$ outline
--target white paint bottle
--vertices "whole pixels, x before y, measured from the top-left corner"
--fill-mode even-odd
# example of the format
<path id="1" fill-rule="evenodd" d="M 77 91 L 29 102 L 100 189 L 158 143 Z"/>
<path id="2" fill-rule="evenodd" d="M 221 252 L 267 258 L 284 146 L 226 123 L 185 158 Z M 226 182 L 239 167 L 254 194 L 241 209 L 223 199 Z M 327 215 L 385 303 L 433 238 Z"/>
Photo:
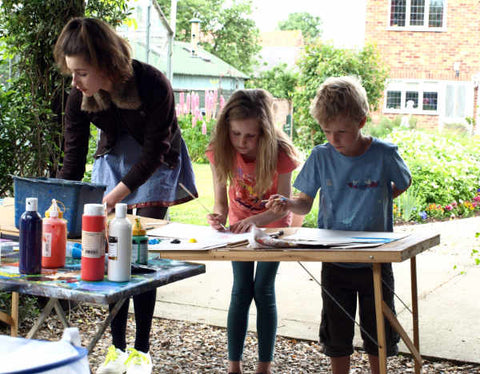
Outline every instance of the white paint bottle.
<path id="1" fill-rule="evenodd" d="M 116 282 L 126 282 L 130 280 L 131 274 L 132 231 L 132 225 L 126 217 L 127 204 L 117 203 L 115 207 L 115 218 L 109 223 L 108 234 L 108 269 L 107 274 L 108 280 Z"/>

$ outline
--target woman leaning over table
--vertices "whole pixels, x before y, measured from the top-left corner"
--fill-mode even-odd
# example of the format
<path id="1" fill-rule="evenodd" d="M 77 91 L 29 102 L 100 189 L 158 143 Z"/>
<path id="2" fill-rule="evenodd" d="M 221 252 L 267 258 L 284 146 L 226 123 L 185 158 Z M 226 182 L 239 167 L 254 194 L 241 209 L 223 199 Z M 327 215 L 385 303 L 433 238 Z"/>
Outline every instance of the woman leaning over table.
<path id="1" fill-rule="evenodd" d="M 59 178 L 81 180 L 84 175 L 91 123 L 101 130 L 92 173 L 92 182 L 108 185 L 103 200 L 110 212 L 118 202 L 127 203 L 130 210 L 136 208 L 139 215 L 160 219 L 164 218 L 168 206 L 185 202 L 192 198 L 178 186 L 181 182 L 196 195 L 193 171 L 186 146 L 182 138 L 176 117 L 173 91 L 167 78 L 154 67 L 131 58 L 129 45 L 105 21 L 89 18 L 74 18 L 67 23 L 59 37 L 54 50 L 55 59 L 62 72 L 72 75 L 72 87 L 67 101 L 65 113 L 65 156 Z M 126 326 L 129 304 L 127 300 L 111 324 L 112 342 L 105 361 L 96 373 L 152 373 L 152 364 L 149 349 L 149 338 L 156 296 L 156 289 L 133 297 L 135 310 L 136 330 L 135 347 L 126 349 Z"/>

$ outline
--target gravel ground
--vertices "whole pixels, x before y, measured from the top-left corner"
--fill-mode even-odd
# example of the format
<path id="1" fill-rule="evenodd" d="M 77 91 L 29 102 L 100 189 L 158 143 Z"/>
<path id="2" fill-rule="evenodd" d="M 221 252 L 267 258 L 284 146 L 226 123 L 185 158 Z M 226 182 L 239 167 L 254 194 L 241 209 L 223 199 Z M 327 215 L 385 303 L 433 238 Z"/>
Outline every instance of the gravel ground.
<path id="1" fill-rule="evenodd" d="M 196 324 L 180 321 L 154 318 L 151 336 L 151 353 L 154 365 L 154 373 L 168 374 L 187 373 L 227 373 L 226 329 L 202 324 Z M 316 342 L 295 340 L 278 336 L 276 346 L 274 372 L 278 374 L 295 373 L 330 373 L 329 359 L 321 353 Z M 68 317 L 71 324 L 80 328 L 83 346 L 88 342 L 107 312 L 106 308 L 85 304 L 70 310 Z M 445 361 L 434 361 L 424 360 L 422 373 L 429 374 L 480 373 L 480 365 Z M 57 318 L 52 316 L 48 318 L 35 339 L 57 340 L 62 336 L 63 327 Z M 93 374 L 103 361 L 105 353 L 111 343 L 109 330 L 108 328 L 90 356 L 89 361 Z M 414 373 L 413 360 L 408 356 L 399 356 L 388 359 L 388 372 L 397 374 Z M 249 332 L 246 342 L 244 356 L 245 374 L 254 373 L 256 357 L 256 335 Z M 352 357 L 351 374 L 369 373 L 368 357 L 357 350 Z M 127 326 L 127 344 L 133 347 L 133 338 L 135 333 L 133 315 L 131 315 Z M 25 336 L 32 324 L 32 320 L 25 320 L 20 327 L 19 336 Z M 0 333 L 9 333 L 4 329 L 0 329 Z"/>

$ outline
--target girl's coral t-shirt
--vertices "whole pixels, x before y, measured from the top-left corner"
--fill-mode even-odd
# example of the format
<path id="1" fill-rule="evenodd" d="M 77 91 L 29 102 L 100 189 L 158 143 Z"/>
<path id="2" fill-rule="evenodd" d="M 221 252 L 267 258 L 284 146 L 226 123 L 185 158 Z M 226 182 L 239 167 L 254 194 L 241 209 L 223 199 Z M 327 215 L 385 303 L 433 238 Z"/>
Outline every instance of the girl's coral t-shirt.
<path id="1" fill-rule="evenodd" d="M 272 195 L 277 193 L 278 189 L 278 175 L 292 172 L 297 166 L 296 161 L 290 158 L 284 151 L 280 151 L 278 156 L 277 165 L 277 170 L 274 176 L 272 186 L 262 195 L 258 195 L 253 191 L 256 183 L 255 173 L 256 167 L 256 161 L 245 161 L 239 153 L 236 153 L 234 180 L 230 183 L 228 192 L 229 198 L 229 224 L 231 225 L 243 219 L 266 211 L 265 204 L 262 200 L 266 200 Z M 290 213 L 281 219 L 270 223 L 265 227 L 288 227 L 291 223 L 291 215 Z M 212 164 L 214 164 L 214 155 L 212 150 L 207 150 L 206 155 Z"/>

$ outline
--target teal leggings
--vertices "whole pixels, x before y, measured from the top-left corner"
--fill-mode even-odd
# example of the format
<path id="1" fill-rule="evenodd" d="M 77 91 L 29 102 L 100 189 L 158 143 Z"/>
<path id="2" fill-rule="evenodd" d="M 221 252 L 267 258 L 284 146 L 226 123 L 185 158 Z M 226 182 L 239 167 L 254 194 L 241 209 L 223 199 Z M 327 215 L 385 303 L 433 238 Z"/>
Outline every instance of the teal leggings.
<path id="1" fill-rule="evenodd" d="M 260 362 L 269 362 L 273 360 L 273 355 L 275 343 L 277 323 L 277 315 L 275 293 L 275 279 L 279 265 L 279 262 L 257 262 L 255 275 L 255 262 L 232 262 L 233 272 L 233 284 L 227 322 L 228 344 L 229 361 L 241 361 L 243 353 L 244 343 L 247 332 L 249 309 L 253 298 L 255 301 L 257 313 L 258 354 Z"/>

